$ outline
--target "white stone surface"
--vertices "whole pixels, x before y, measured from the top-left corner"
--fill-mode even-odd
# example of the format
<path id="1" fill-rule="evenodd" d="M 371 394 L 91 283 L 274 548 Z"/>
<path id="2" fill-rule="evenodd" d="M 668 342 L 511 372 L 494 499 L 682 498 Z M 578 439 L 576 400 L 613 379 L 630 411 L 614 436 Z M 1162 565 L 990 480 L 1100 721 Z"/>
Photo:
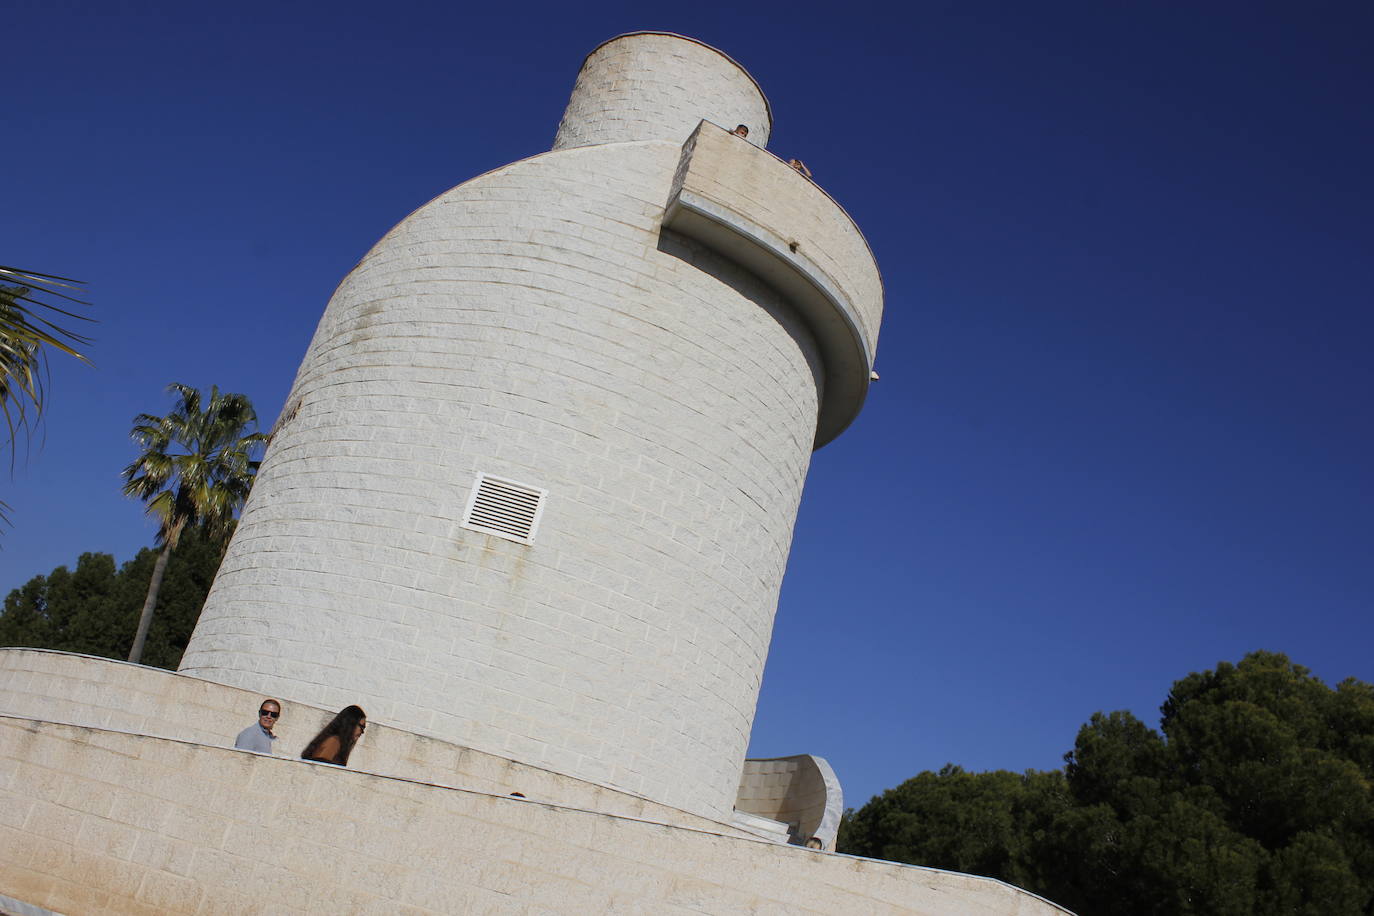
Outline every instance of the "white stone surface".
<path id="1" fill-rule="evenodd" d="M 728 132 L 708 126 L 694 133 L 689 155 L 684 157 L 674 183 L 676 192 L 687 191 L 737 212 L 742 218 L 781 239 L 791 255 L 808 259 L 851 307 L 866 353 L 876 352 L 884 299 L 881 277 L 866 240 L 848 213 L 814 181 L 806 178 L 771 153 L 746 146 Z M 866 377 L 871 365 L 863 369 Z"/>
<path id="2" fill-rule="evenodd" d="M 586 148 L 529 159 L 456 188 L 400 224 L 345 280 L 329 306 L 290 397 L 297 411 L 273 442 L 182 665 L 186 673 L 332 708 L 354 702 L 404 727 L 620 788 L 723 819 L 733 802 L 816 421 L 817 385 L 812 339 L 768 289 L 716 257 L 660 239 L 657 226 L 679 151 L 672 143 L 649 142 Z M 538 542 L 531 548 L 461 529 L 457 522 L 479 469 L 549 490 Z"/>
<path id="3" fill-rule="evenodd" d="M 883 305 L 883 289 L 878 269 L 864 237 L 847 213 L 813 182 L 776 157 L 721 128 L 703 121 L 685 143 L 663 224 L 699 242 L 760 277 L 783 296 L 811 330 L 820 347 L 824 381 L 816 443 L 818 448 L 837 437 L 860 412 L 869 386 Z"/>
<path id="4" fill-rule="evenodd" d="M 0 716 L 0 889 L 15 899 L 65 913 L 176 914 L 336 913 L 419 914 L 527 913 L 780 914 L 919 914 L 923 916 L 1063 916 L 1065 911 L 1031 894 L 990 879 L 853 858 L 502 796 L 450 789 L 344 769 L 135 735 Z"/>
<path id="5" fill-rule="evenodd" d="M 768 102 L 752 77 L 724 53 L 694 40 L 669 33 L 638 32 L 604 42 L 585 59 L 553 145 L 556 150 L 589 145 L 663 138 L 681 145 L 703 118 L 731 131 L 741 124 L 749 128 L 748 141 L 762 147 L 766 146 L 773 125 Z"/>
<path id="6" fill-rule="evenodd" d="M 182 663 L 187 674 L 330 709 L 355 702 L 394 726 L 618 789 L 723 822 L 732 810 L 825 380 L 813 333 L 775 290 L 729 260 L 660 228 L 685 138 L 703 117 L 764 118 L 766 106 L 751 79 L 724 55 L 688 39 L 654 33 L 614 40 L 592 54 L 563 124 L 587 127 L 576 144 L 496 170 L 449 191 L 393 228 L 342 282 L 320 322 L 238 528 Z M 549 491 L 535 544 L 529 547 L 461 528 L 459 519 L 478 471 Z"/>
<path id="7" fill-rule="evenodd" d="M 826 851 L 834 851 L 844 807 L 843 794 L 838 778 L 827 760 L 813 755 L 795 755 L 790 757 L 746 759 L 741 777 L 736 806 L 740 810 L 787 825 L 794 834 L 792 841 L 802 845 L 815 837 Z"/>
<path id="8" fill-rule="evenodd" d="M 48 650 L 0 648 L 0 714 L 147 735 L 223 747 L 230 747 L 240 730 L 253 723 L 262 695 L 164 670 L 107 659 Z M 367 731 L 350 758 L 350 768 L 430 783 L 497 794 L 519 792 L 533 800 L 670 824 L 745 835 L 727 825 L 621 791 L 448 742 L 399 729 L 371 713 Z M 311 738 L 329 721 L 335 711 L 285 700 L 273 754 L 289 758 L 297 757 Z"/>
<path id="9" fill-rule="evenodd" d="M 179 674 L 61 653 L 0 650 L 0 891 L 28 904 L 71 913 L 904 913 L 946 916 L 1053 916 L 1063 909 L 994 880 L 816 852 L 777 843 L 779 826 L 746 814 L 729 823 L 784 566 L 827 378 L 832 331 L 800 313 L 796 293 L 743 269 L 741 251 L 714 239 L 710 248 L 661 227 L 687 138 L 702 122 L 750 125 L 749 143 L 764 146 L 771 126 L 767 104 L 751 77 L 717 50 L 663 32 L 613 39 L 587 58 L 553 151 L 458 186 L 402 221 L 342 282 L 323 316 Z M 882 296 L 874 265 L 852 263 L 862 238 L 837 208 L 731 139 L 694 164 L 693 191 L 786 241 L 790 230 L 816 276 L 860 300 L 859 337 L 875 343 Z M 224 748 L 267 694 L 283 701 L 290 755 L 341 705 L 364 705 L 371 727 L 346 769 Z M 529 546 L 463 529 L 460 519 L 479 470 L 548 491 L 539 531 Z M 764 767 L 744 777 L 753 805 L 786 817 L 830 807 L 807 781 Z"/>

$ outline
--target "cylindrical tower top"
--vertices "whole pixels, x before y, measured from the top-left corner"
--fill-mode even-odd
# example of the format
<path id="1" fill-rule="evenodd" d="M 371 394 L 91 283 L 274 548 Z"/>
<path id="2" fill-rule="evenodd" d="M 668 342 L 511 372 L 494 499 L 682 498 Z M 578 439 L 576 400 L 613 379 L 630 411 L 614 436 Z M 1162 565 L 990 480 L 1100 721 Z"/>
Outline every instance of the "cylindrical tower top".
<path id="1" fill-rule="evenodd" d="M 748 141 L 765 148 L 773 125 L 769 104 L 754 79 L 728 55 L 695 40 L 667 32 L 636 32 L 613 38 L 599 46 L 584 61 L 557 133 L 554 150 L 618 142 L 657 139 L 683 143 L 703 119 L 732 131 L 740 124 L 748 128 Z"/>

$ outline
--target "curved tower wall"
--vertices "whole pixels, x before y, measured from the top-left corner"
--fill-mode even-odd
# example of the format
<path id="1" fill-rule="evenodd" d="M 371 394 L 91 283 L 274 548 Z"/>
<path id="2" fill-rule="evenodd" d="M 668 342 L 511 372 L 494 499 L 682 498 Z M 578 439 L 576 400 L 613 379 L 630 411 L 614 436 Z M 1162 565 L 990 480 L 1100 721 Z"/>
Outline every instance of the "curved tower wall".
<path id="1" fill-rule="evenodd" d="M 554 150 L 591 145 L 661 138 L 682 144 L 703 119 L 732 131 L 739 123 L 749 127 L 748 140 L 757 146 L 766 147 L 773 123 L 768 103 L 754 79 L 727 55 L 696 41 L 667 33 L 635 33 L 605 42 L 587 57 L 578 76 L 555 139 Z"/>
<path id="2" fill-rule="evenodd" d="M 813 331 L 775 288 L 716 251 L 661 226 L 683 155 L 681 140 L 639 140 L 559 150 L 498 169 L 447 192 L 393 228 L 343 281 L 322 318 L 181 667 L 187 674 L 330 708 L 358 702 L 378 721 L 632 792 L 709 817 L 728 817 L 736 792 L 800 494 L 814 439 L 825 368 Z M 548 491 L 532 545 L 464 528 L 464 513 L 478 473 L 493 474 Z M 656 58 L 687 69 L 663 83 L 698 93 L 700 44 L 651 34 L 642 41 L 686 44 L 684 55 Z M 689 99 L 676 98 L 661 129 L 676 134 Z"/>

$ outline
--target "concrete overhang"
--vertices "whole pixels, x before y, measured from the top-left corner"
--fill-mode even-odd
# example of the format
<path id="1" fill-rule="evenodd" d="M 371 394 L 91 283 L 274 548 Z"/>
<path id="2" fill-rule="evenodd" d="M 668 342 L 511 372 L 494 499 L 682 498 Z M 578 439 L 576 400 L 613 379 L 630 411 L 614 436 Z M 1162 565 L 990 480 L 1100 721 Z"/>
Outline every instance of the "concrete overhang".
<path id="1" fill-rule="evenodd" d="M 770 153 L 716 125 L 703 121 L 685 144 L 665 213 L 664 226 L 692 239 L 765 280 L 797 311 L 816 339 L 824 371 L 815 445 L 816 449 L 837 437 L 857 416 L 867 395 L 882 309 L 882 286 L 877 266 L 863 236 L 844 210 L 814 183 Z"/>

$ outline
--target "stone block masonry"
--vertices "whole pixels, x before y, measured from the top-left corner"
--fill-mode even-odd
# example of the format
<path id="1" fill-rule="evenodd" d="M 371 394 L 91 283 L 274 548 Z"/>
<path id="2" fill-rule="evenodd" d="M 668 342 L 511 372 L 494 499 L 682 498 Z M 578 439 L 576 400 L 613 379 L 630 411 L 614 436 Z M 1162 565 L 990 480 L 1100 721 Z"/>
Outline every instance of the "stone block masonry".
<path id="1" fill-rule="evenodd" d="M 388 233 L 339 286 L 320 323 L 236 534 L 182 664 L 187 674 L 329 708 L 353 703 L 400 727 L 633 793 L 716 820 L 730 819 L 826 379 L 813 330 L 779 292 L 731 260 L 661 226 L 684 142 L 704 116 L 750 124 L 749 153 L 767 138 L 768 106 L 752 79 L 724 55 L 681 37 L 645 33 L 607 43 L 589 58 L 562 124 L 558 149 L 475 178 L 421 208 Z M 479 472 L 548 491 L 538 536 L 529 546 L 463 528 L 462 515 Z"/>
<path id="2" fill-rule="evenodd" d="M 762 150 L 772 126 L 768 103 L 751 77 L 724 54 L 684 37 L 652 32 L 613 38 L 586 58 L 552 150 L 467 181 L 406 217 L 344 278 L 321 319 L 178 674 L 63 653 L 0 649 L 0 908 L 141 914 L 292 913 L 899 913 L 947 916 L 1053 916 L 1063 909 L 993 880 L 786 846 L 787 831 L 830 845 L 841 801 L 830 767 L 810 755 L 742 765 L 801 492 L 813 448 L 838 436 L 864 403 L 882 314 L 881 278 L 857 226 L 818 186 Z M 294 758 L 333 711 L 355 702 L 371 723 L 347 770 Z M 281 757 L 226 748 L 266 695 L 284 702 Z M 505 481 L 480 501 L 495 534 L 474 529 L 468 515 L 478 477 Z"/>
<path id="3" fill-rule="evenodd" d="M 335 708 L 355 701 L 383 720 L 722 818 L 732 805 L 814 430 L 817 392 L 806 333 L 760 283 L 704 252 L 663 253 L 648 212 L 666 200 L 678 147 L 652 141 L 612 148 L 595 147 L 528 160 L 453 190 L 395 229 L 342 285 L 325 317 L 291 397 L 300 408 L 274 442 L 182 666 L 189 674 Z M 530 548 L 460 528 L 460 514 L 479 471 L 525 481 L 550 491 L 538 542 Z M 572 175 L 579 180 L 539 205 L 501 201 L 506 234 L 530 238 L 490 252 L 487 201 Z M 596 216 L 599 206 L 630 214 L 628 223 Z M 611 268 L 618 254 L 632 267 Z"/>
<path id="4" fill-rule="evenodd" d="M 9 648 L 0 650 L 0 714 L 165 738 L 228 748 L 239 731 L 251 722 L 262 696 L 252 692 L 159 669 L 100 658 L 46 650 Z M 732 835 L 748 835 L 729 826 L 614 789 L 390 726 L 374 716 L 350 760 L 350 767 L 382 775 L 503 795 L 518 791 L 531 799 L 680 826 L 706 828 Z M 294 759 L 334 712 L 288 700 L 276 728 L 275 755 Z"/>
<path id="5" fill-rule="evenodd" d="M 512 913 L 814 913 L 917 914 L 921 916 L 1062 916 L 1064 911 L 1030 894 L 988 879 L 853 858 L 501 796 L 451 789 L 316 764 L 94 729 L 0 716 L 0 893 L 65 913 L 115 913 L 148 916 L 318 912 L 437 914 Z"/>
<path id="6" fill-rule="evenodd" d="M 605 42 L 588 56 L 580 71 L 553 147 L 556 151 L 582 146 L 651 139 L 668 139 L 682 144 L 703 118 L 732 131 L 739 123 L 749 128 L 748 141 L 765 148 L 772 130 L 772 116 L 766 99 L 752 77 L 730 58 L 713 48 L 678 35 L 642 32 Z"/>

